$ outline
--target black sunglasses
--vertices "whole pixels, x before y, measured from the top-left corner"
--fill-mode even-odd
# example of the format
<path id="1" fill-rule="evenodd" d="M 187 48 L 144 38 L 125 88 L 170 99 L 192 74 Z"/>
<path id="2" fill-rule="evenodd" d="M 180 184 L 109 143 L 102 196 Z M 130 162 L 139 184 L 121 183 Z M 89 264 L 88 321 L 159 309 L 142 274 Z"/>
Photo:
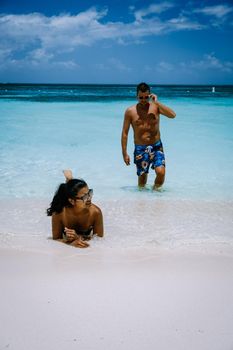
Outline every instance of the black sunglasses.
<path id="1" fill-rule="evenodd" d="M 149 95 L 147 96 L 139 96 L 138 98 L 141 100 L 145 99 L 145 100 L 149 99 L 150 96 Z"/>
<path id="2" fill-rule="evenodd" d="M 93 189 L 89 189 L 89 191 L 87 193 L 80 197 L 75 197 L 76 200 L 83 200 L 81 201 L 85 202 L 90 198 L 92 198 L 93 194 Z"/>

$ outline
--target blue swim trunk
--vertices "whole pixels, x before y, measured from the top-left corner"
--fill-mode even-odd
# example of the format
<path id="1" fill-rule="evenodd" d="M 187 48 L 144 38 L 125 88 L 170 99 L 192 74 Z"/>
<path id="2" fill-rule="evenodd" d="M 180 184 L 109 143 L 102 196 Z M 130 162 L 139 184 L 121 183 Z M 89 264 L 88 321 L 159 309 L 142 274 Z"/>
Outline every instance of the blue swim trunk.
<path id="1" fill-rule="evenodd" d="M 134 163 L 136 164 L 137 170 L 137 175 L 140 176 L 145 173 L 149 173 L 150 164 L 152 169 L 154 169 L 157 167 L 161 167 L 161 166 L 165 167 L 165 157 L 162 143 L 159 139 L 155 144 L 149 145 L 135 145 L 134 156 Z"/>

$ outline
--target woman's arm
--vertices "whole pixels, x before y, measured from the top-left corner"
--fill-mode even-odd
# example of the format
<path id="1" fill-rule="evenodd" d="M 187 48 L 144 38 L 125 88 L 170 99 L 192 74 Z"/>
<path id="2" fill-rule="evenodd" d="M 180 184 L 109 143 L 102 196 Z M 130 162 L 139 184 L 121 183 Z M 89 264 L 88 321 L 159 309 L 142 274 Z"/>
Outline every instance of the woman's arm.
<path id="1" fill-rule="evenodd" d="M 52 235 L 54 240 L 63 239 L 63 228 L 64 230 L 63 224 L 61 220 L 61 218 L 59 214 L 52 213 Z"/>
<path id="2" fill-rule="evenodd" d="M 103 237 L 104 235 L 103 218 L 102 212 L 101 209 L 96 206 L 95 220 L 94 221 L 93 234 L 95 234 L 100 237 Z"/>

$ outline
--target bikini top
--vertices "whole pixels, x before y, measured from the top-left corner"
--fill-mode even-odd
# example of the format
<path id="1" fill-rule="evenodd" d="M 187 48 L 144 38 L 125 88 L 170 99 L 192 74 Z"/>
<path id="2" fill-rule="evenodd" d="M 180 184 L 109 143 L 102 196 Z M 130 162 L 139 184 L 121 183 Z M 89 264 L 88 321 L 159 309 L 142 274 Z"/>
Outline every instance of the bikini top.
<path id="1" fill-rule="evenodd" d="M 92 233 L 94 226 L 90 226 L 87 230 L 81 230 L 79 229 L 77 230 L 78 234 L 82 235 L 83 236 L 87 237 Z M 64 209 L 64 215 L 66 211 L 66 210 L 65 206 Z M 63 229 L 63 234 L 65 234 L 64 230 Z"/>
<path id="2" fill-rule="evenodd" d="M 88 236 L 92 233 L 93 229 L 93 226 L 91 226 L 86 230 L 78 230 L 78 234 L 82 235 L 83 236 Z"/>
<path id="3" fill-rule="evenodd" d="M 78 230 L 78 235 L 80 235 L 84 237 L 89 237 L 93 230 L 93 226 L 91 226 L 86 230 Z M 63 231 L 63 236 L 67 235 L 66 234 L 64 230 Z"/>

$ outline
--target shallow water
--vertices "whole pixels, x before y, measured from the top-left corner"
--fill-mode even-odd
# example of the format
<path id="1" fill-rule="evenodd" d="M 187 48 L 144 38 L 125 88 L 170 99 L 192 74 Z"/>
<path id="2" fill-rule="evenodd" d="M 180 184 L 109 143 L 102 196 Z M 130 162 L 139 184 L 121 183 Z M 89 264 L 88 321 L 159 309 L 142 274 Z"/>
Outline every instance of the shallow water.
<path id="1" fill-rule="evenodd" d="M 143 191 L 138 191 L 135 167 L 132 161 L 130 168 L 124 165 L 121 154 L 120 137 L 124 111 L 129 105 L 134 103 L 134 87 L 97 87 L 86 87 L 82 95 L 78 89 L 72 94 L 67 87 L 52 89 L 47 86 L 33 86 L 29 88 L 20 86 L 10 94 L 1 88 L 0 109 L 0 155 L 1 167 L 0 188 L 1 208 L 7 207 L 2 212 L 6 225 L 2 226 L 1 234 L 12 233 L 13 237 L 32 234 L 48 237 L 50 229 L 49 219 L 44 216 L 44 210 L 49 203 L 58 184 L 63 181 L 62 168 L 72 168 L 75 176 L 83 177 L 94 190 L 93 201 L 101 204 L 105 215 L 106 237 L 101 244 L 109 247 L 116 246 L 141 246 L 148 244 L 170 246 L 204 241 L 232 243 L 233 163 L 233 88 L 216 87 L 216 94 L 211 93 L 211 87 L 159 87 L 157 92 L 162 103 L 166 104 L 176 110 L 177 116 L 174 120 L 161 116 L 161 133 L 166 156 L 166 181 L 161 192 L 151 191 L 155 173 L 150 171 L 147 188 Z M 130 132 L 128 147 L 129 154 L 133 159 L 133 140 Z M 63 96 L 71 96 L 68 103 Z M 29 209 L 25 201 L 31 203 Z M 22 226 L 31 229 L 18 229 Z M 98 240 L 92 243 L 98 245 Z M 12 203 L 8 207 L 5 203 Z"/>
<path id="2" fill-rule="evenodd" d="M 0 193 L 1 197 L 40 197 L 51 196 L 56 186 L 63 181 L 62 169 L 67 168 L 73 169 L 75 175 L 86 179 L 90 186 L 95 189 L 95 194 L 102 198 L 128 195 L 138 195 L 137 189 L 128 191 L 128 187 L 135 186 L 137 182 L 135 168 L 133 161 L 133 145 L 132 134 L 130 134 L 128 151 L 131 157 L 131 166 L 126 168 L 121 157 L 120 137 L 123 114 L 128 102 L 106 103 L 63 103 L 9 102 L 3 101 L 0 106 L 1 110 L 1 166 Z M 233 115 L 233 105 L 212 104 L 206 105 L 201 100 L 199 104 L 194 102 L 184 105 L 178 100 L 173 102 L 172 107 L 177 111 L 177 118 L 173 120 L 161 117 L 161 131 L 166 157 L 167 173 L 163 196 L 170 198 L 196 198 L 231 199 L 233 191 L 232 175 L 233 171 L 233 159 L 232 155 L 233 143 L 233 124 L 231 116 Z M 154 172 L 150 171 L 148 184 L 152 185 L 154 178 Z"/>
<path id="3" fill-rule="evenodd" d="M 124 199 L 96 201 L 103 211 L 105 228 L 105 238 L 94 238 L 90 243 L 92 248 L 119 249 L 137 248 L 174 249 L 186 247 L 206 250 L 208 246 L 225 245 L 233 247 L 233 237 L 232 233 L 233 221 L 233 209 L 232 202 L 219 201 L 215 203 L 211 201 L 181 200 L 152 199 L 140 200 Z M 51 219 L 45 215 L 47 200 L 23 199 L 15 199 L 13 200 L 1 201 L 1 214 L 0 247 L 42 252 L 49 251 L 51 234 Z"/>

